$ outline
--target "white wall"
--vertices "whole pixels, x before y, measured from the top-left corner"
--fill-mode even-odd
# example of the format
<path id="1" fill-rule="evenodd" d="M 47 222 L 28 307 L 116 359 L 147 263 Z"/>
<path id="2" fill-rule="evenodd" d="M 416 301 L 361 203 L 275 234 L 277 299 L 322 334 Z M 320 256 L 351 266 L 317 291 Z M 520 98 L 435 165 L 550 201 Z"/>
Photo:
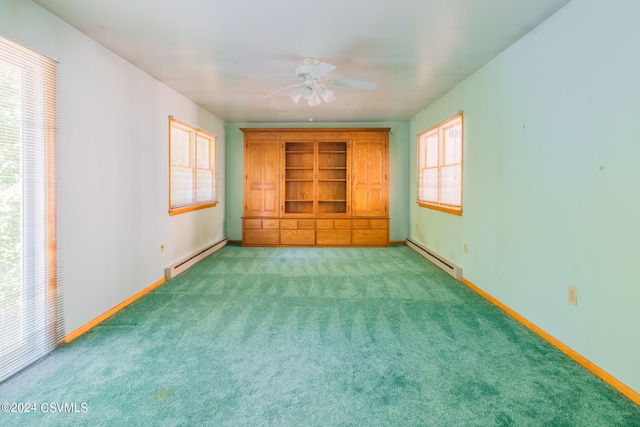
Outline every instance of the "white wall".
<path id="1" fill-rule="evenodd" d="M 59 182 L 59 233 L 62 249 L 66 333 L 71 332 L 162 278 L 165 267 L 210 243 L 224 238 L 225 163 L 220 160 L 219 181 L 220 204 L 216 207 L 172 217 L 168 216 L 168 116 L 172 115 L 219 136 L 219 159 L 224 159 L 225 138 L 223 122 L 31 2 L 22 0 L 1 0 L 0 5 L 0 35 L 59 61 L 59 87 L 58 110 L 59 121 L 58 160 Z M 161 255 L 160 244 L 166 244 L 166 252 Z"/>
<path id="2" fill-rule="evenodd" d="M 411 174 L 415 175 L 416 134 L 463 109 L 465 121 L 464 184 L 463 217 L 449 215 L 411 205 L 409 232 L 413 238 L 462 266 L 466 278 L 630 387 L 640 392 L 640 289 L 636 267 L 640 253 L 640 200 L 638 196 L 640 145 L 640 57 L 638 53 L 640 4 L 637 0 L 574 0 L 550 19 L 411 120 Z M 578 306 L 567 303 L 567 285 L 577 286 Z M 410 201 L 417 195 L 416 184 L 412 180 Z"/>

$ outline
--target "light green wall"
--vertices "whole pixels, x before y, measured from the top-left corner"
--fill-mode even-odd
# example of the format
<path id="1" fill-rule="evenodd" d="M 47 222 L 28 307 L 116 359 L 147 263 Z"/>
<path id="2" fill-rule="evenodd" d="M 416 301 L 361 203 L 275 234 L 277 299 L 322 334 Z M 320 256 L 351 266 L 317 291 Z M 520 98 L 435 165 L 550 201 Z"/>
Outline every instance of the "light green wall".
<path id="1" fill-rule="evenodd" d="M 225 128 L 226 142 L 226 178 L 227 182 L 226 193 L 226 235 L 231 240 L 241 240 L 242 236 L 241 223 L 241 218 L 243 211 L 243 181 L 244 135 L 239 128 L 260 127 L 267 128 L 302 127 L 391 127 L 390 142 L 390 184 L 390 240 L 405 240 L 407 234 L 408 212 L 408 178 L 406 174 L 406 166 L 408 159 L 408 122 L 395 122 L 319 123 L 315 122 L 311 125 L 307 123 L 227 123 Z"/>
<path id="2" fill-rule="evenodd" d="M 409 175 L 415 175 L 416 134 L 463 109 L 465 124 L 463 217 L 448 215 L 409 204 L 409 236 L 463 267 L 464 277 L 635 390 L 640 392 L 640 292 L 635 265 L 639 257 L 640 226 L 640 200 L 638 196 L 640 145 L 640 58 L 638 54 L 640 3 L 636 0 L 576 0 L 411 120 Z M 577 286 L 578 306 L 567 303 L 567 285 Z M 415 181 L 410 181 L 410 201 L 415 199 L 417 192 Z"/>

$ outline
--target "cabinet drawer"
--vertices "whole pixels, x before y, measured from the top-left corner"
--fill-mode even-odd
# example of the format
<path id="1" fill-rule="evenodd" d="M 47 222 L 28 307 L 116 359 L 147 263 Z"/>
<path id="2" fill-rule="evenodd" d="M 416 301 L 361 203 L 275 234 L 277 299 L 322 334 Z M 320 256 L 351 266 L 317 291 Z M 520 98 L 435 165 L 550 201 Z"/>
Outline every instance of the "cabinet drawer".
<path id="1" fill-rule="evenodd" d="M 370 221 L 370 227 L 371 229 L 380 230 L 384 230 L 388 229 L 388 220 L 386 219 L 373 219 L 371 220 Z"/>
<path id="2" fill-rule="evenodd" d="M 351 220 L 341 219 L 336 219 L 334 222 L 334 226 L 336 230 L 349 230 L 352 228 L 352 224 Z"/>
<path id="3" fill-rule="evenodd" d="M 245 219 L 244 221 L 244 225 L 245 229 L 261 229 L 262 227 L 262 220 L 260 219 Z"/>
<path id="4" fill-rule="evenodd" d="M 265 229 L 279 229 L 279 220 L 275 219 L 265 219 L 263 220 L 262 221 L 262 228 Z"/>
<path id="5" fill-rule="evenodd" d="M 298 229 L 303 230 L 311 230 L 315 229 L 315 220 L 309 219 L 298 219 L 297 222 Z"/>
<path id="6" fill-rule="evenodd" d="M 370 220 L 366 219 L 358 219 L 352 221 L 352 226 L 353 230 L 368 230 L 370 227 Z"/>
<path id="7" fill-rule="evenodd" d="M 280 229 L 285 230 L 311 230 L 315 229 L 315 220 L 309 219 L 281 219 L 280 222 Z"/>
<path id="8" fill-rule="evenodd" d="M 334 220 L 328 219 L 318 219 L 316 222 L 316 226 L 318 230 L 330 230 L 334 228 Z"/>
<path id="9" fill-rule="evenodd" d="M 284 219 L 280 220 L 280 228 L 284 230 L 293 230 L 297 229 L 298 220 L 294 219 Z"/>
<path id="10" fill-rule="evenodd" d="M 253 229 L 257 230 L 262 229 L 279 229 L 279 219 L 244 219 L 243 221 L 245 229 Z"/>
<path id="11" fill-rule="evenodd" d="M 244 243 L 247 245 L 279 245 L 279 230 L 252 230 L 246 229 L 244 236 Z"/>
<path id="12" fill-rule="evenodd" d="M 280 243 L 284 245 L 315 245 L 315 230 L 281 230 L 280 233 Z"/>
<path id="13" fill-rule="evenodd" d="M 388 232 L 385 230 L 353 230 L 352 233 L 352 244 L 357 245 L 388 245 Z"/>
<path id="14" fill-rule="evenodd" d="M 322 230 L 316 232 L 316 245 L 349 245 L 351 242 L 351 232 L 348 230 Z"/>

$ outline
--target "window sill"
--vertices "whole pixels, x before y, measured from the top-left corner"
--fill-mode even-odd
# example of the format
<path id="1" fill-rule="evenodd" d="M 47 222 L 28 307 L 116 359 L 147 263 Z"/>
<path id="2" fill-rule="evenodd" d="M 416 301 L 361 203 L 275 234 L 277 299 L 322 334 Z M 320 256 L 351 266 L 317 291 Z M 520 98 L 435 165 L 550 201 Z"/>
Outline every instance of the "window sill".
<path id="1" fill-rule="evenodd" d="M 189 206 L 180 207 L 176 208 L 169 208 L 169 215 L 172 216 L 181 214 L 193 211 L 214 207 L 218 204 L 217 200 L 216 202 L 212 202 L 201 204 Z"/>
<path id="2" fill-rule="evenodd" d="M 459 216 L 462 216 L 462 208 L 449 205 L 444 205 L 435 203 L 431 203 L 422 201 L 417 201 L 417 204 L 422 207 L 443 212 Z"/>

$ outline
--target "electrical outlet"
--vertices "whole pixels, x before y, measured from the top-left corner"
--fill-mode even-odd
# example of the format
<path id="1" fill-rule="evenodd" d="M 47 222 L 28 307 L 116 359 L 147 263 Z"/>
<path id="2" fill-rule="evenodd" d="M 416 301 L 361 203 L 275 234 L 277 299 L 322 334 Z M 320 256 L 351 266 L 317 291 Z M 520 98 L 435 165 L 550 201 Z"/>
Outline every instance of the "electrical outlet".
<path id="1" fill-rule="evenodd" d="M 164 253 L 165 249 L 165 244 L 161 244 L 160 249 L 161 253 Z"/>
<path id="2" fill-rule="evenodd" d="M 465 242 L 464 245 L 464 253 L 467 254 L 468 254 L 468 243 Z"/>
<path id="3" fill-rule="evenodd" d="M 577 291 L 576 287 L 572 286 L 568 286 L 568 301 L 570 304 L 577 305 Z"/>

